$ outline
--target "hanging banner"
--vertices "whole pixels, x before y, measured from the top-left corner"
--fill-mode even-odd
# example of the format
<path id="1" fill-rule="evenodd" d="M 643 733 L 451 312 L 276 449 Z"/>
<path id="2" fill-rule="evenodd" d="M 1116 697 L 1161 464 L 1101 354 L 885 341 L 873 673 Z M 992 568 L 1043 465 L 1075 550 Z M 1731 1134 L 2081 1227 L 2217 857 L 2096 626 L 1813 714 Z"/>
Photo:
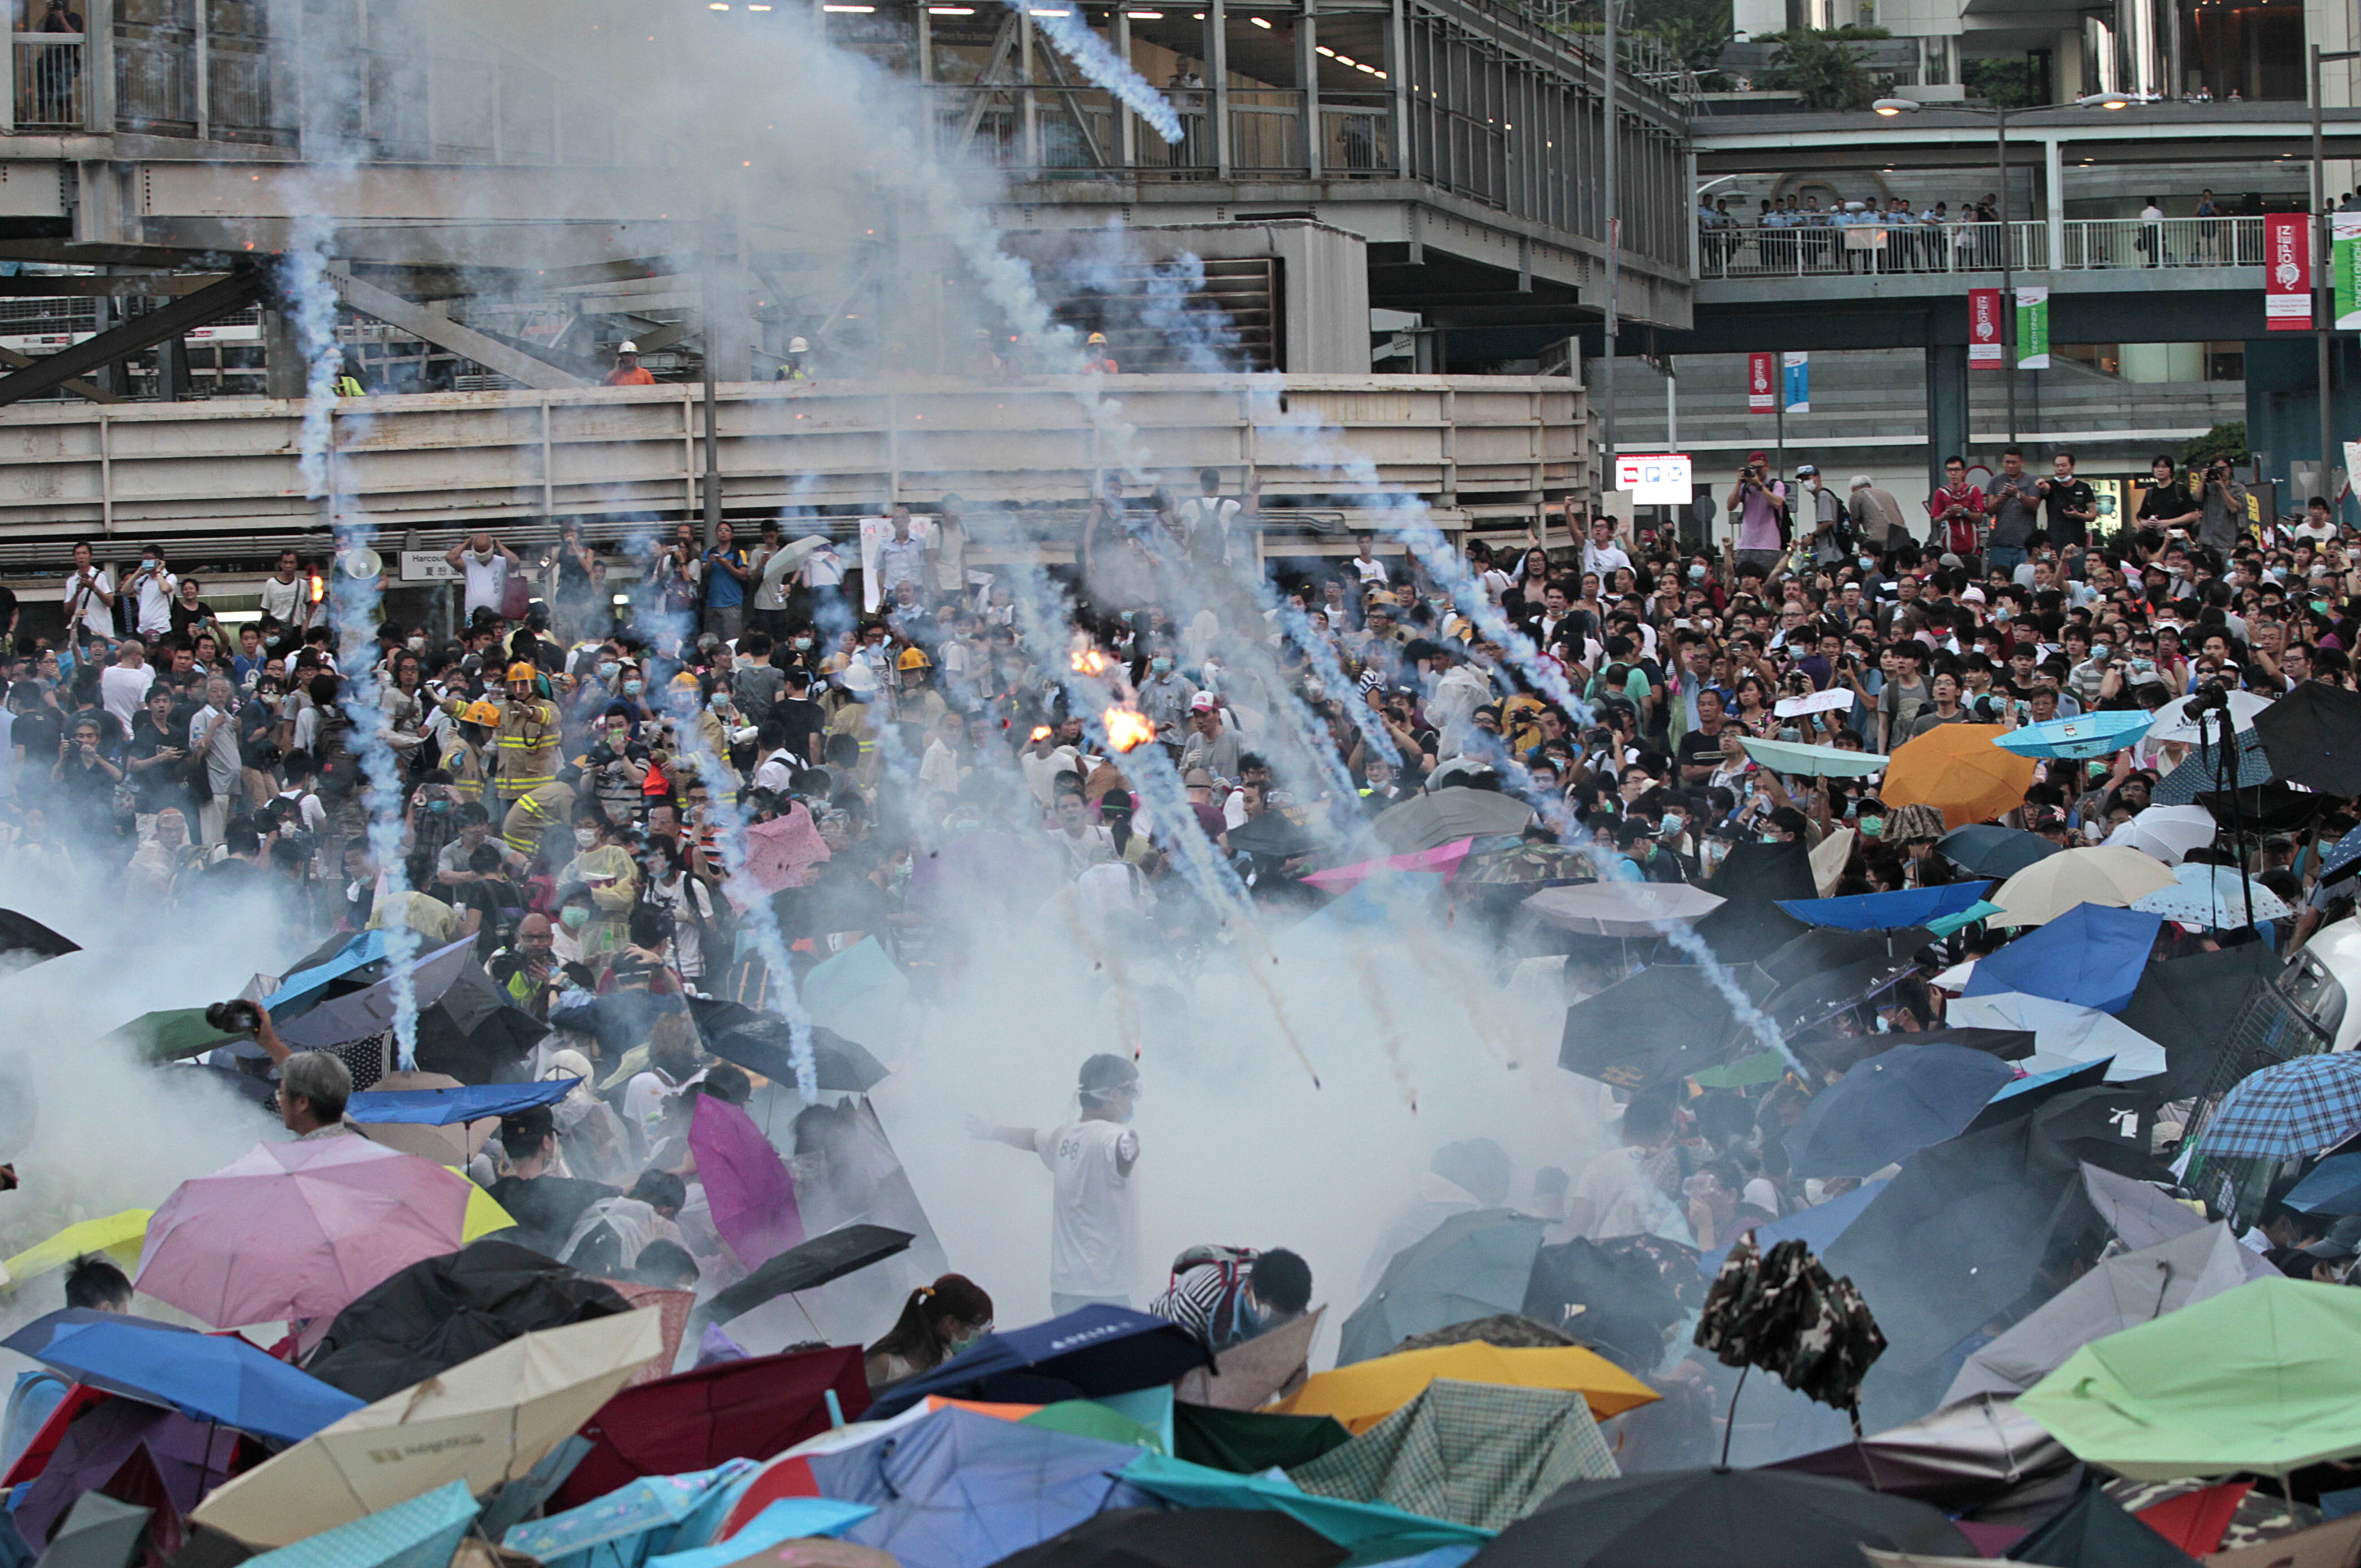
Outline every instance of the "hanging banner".
<path id="1" fill-rule="evenodd" d="M 1803 351 L 1787 351 L 1783 354 L 1783 384 L 1785 413 L 1803 413 L 1810 411 L 1809 390 L 1808 354 Z"/>
<path id="2" fill-rule="evenodd" d="M 2266 215 L 2265 274 L 2267 329 L 2309 331 L 2313 326 L 2309 227 L 2311 217 L 2301 214 L 2273 214 Z"/>
<path id="3" fill-rule="evenodd" d="M 2332 278 L 2334 293 L 2334 323 L 2340 330 L 2361 329 L 2361 284 L 2356 284 L 2356 252 L 2361 252 L 2361 212 L 2337 212 L 2332 214 Z"/>
<path id="4" fill-rule="evenodd" d="M 1774 369 L 1773 354 L 1765 352 L 1749 354 L 1749 411 L 1752 412 L 1772 412 L 1775 410 L 1773 385 Z"/>
<path id="5" fill-rule="evenodd" d="M 2015 291 L 2015 345 L 2018 369 L 2036 370 L 2050 368 L 2048 322 L 2049 289 L 2046 286 L 2016 287 Z"/>
<path id="6" fill-rule="evenodd" d="M 1999 289 L 1970 289 L 1969 364 L 1971 368 L 2000 368 L 2003 365 L 2002 323 L 2001 320 L 2002 302 Z"/>

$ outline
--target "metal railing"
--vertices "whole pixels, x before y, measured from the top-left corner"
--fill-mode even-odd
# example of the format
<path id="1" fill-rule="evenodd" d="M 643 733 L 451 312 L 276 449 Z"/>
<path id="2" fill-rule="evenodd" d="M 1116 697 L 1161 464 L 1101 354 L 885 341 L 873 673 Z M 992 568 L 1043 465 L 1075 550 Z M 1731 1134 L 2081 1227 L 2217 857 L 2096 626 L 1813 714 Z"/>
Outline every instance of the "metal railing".
<path id="1" fill-rule="evenodd" d="M 14 39 L 14 123 L 18 130 L 79 130 L 84 127 L 89 88 L 85 68 L 85 35 L 78 34 L 19 32 Z"/>
<path id="2" fill-rule="evenodd" d="M 2071 220 L 2059 225 L 2059 254 L 2051 257 L 2050 226 L 2045 222 L 1866 225 L 1778 227 L 1700 227 L 1698 276 L 1707 279 L 1983 272 L 2000 272 L 2005 243 L 2007 267 L 2021 272 L 2261 265 L 2264 221 L 2257 217 Z"/>
<path id="3" fill-rule="evenodd" d="M 1175 106 L 1182 138 L 1170 145 L 1104 92 L 1093 87 L 1035 83 L 939 88 L 936 113 L 938 144 L 947 156 L 977 158 L 1018 175 L 1051 180 L 1081 180 L 1104 176 L 1154 180 L 1212 179 L 1221 166 L 1211 92 L 1192 93 Z M 1313 166 L 1305 140 L 1306 93 L 1290 90 L 1240 89 L 1227 94 L 1228 166 L 1240 178 L 1304 178 Z M 1337 103 L 1323 97 L 1319 105 L 1319 164 L 1323 179 L 1392 177 L 1395 173 L 1391 104 L 1367 98 Z M 1127 121 L 1132 151 L 1127 162 L 1123 148 Z"/>

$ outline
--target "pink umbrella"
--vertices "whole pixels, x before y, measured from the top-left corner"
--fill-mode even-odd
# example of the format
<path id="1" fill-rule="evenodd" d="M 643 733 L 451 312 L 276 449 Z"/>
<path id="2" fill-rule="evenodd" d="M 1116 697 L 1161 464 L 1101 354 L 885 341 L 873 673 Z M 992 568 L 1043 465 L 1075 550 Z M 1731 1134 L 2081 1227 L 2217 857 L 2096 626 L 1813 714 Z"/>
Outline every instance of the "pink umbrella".
<path id="1" fill-rule="evenodd" d="M 747 1267 L 752 1268 L 805 1239 L 791 1179 L 780 1155 L 744 1110 L 705 1094 L 697 1096 L 688 1137 L 715 1229 Z"/>
<path id="2" fill-rule="evenodd" d="M 1468 838 L 1422 850 L 1323 870 L 1303 877 L 1302 881 L 1325 892 L 1343 894 L 1372 875 L 1388 871 L 1444 872 L 1445 882 L 1469 852 L 1474 839 Z"/>
<path id="3" fill-rule="evenodd" d="M 789 886 L 801 885 L 809 868 L 830 858 L 829 849 L 818 832 L 806 806 L 795 802 L 785 814 L 769 821 L 752 825 L 746 831 L 749 875 L 766 892 L 774 893 Z"/>
<path id="4" fill-rule="evenodd" d="M 415 1262 L 460 1249 L 470 1183 L 432 1162 L 352 1135 L 260 1146 L 214 1173 L 184 1182 L 158 1209 L 148 1228 L 136 1288 L 219 1328 L 280 1321 L 326 1320 L 391 1275 Z"/>

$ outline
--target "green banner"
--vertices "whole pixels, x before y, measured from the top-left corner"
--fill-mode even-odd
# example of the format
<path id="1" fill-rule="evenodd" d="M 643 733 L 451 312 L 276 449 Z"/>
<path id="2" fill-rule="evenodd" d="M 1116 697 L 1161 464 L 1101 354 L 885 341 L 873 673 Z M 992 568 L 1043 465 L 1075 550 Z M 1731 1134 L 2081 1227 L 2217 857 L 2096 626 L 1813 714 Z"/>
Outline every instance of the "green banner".
<path id="1" fill-rule="evenodd" d="M 2017 288 L 2015 292 L 2016 368 L 2034 370 L 2050 368 L 2048 313 L 2049 289 L 2044 285 Z"/>
<path id="2" fill-rule="evenodd" d="M 2361 248 L 2361 212 L 2332 214 L 2332 272 L 2334 291 L 2333 322 L 2335 327 L 2345 331 L 2361 327 L 2361 288 L 2356 288 L 2356 248 Z"/>

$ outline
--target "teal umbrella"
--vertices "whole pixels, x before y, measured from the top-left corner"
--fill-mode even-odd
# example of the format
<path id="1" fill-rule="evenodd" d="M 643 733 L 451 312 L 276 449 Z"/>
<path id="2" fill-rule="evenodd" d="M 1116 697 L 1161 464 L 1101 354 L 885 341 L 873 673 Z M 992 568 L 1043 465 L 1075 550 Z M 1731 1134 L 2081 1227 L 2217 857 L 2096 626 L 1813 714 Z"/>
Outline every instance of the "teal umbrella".
<path id="1" fill-rule="evenodd" d="M 1777 773 L 1807 776 L 1856 777 L 1883 772 L 1891 762 L 1889 755 L 1789 742 L 1747 738 L 1741 741 L 1751 757 L 1758 763 Z"/>
<path id="2" fill-rule="evenodd" d="M 1425 1237 L 1394 1255 L 1370 1295 L 1344 1324 L 1337 1365 L 1344 1365 L 1389 1354 L 1402 1340 L 1479 1317 L 1521 1311 L 1545 1223 L 1502 1208 L 1452 1215 Z"/>
<path id="3" fill-rule="evenodd" d="M 1490 1530 L 1417 1515 L 1380 1503 L 1364 1503 L 1306 1492 L 1289 1480 L 1233 1474 L 1149 1453 L 1132 1462 L 1121 1473 L 1124 1481 L 1183 1508 L 1275 1508 L 1356 1553 L 1356 1561 L 1374 1562 L 1414 1555 L 1442 1548 L 1480 1546 L 1493 1536 Z"/>

